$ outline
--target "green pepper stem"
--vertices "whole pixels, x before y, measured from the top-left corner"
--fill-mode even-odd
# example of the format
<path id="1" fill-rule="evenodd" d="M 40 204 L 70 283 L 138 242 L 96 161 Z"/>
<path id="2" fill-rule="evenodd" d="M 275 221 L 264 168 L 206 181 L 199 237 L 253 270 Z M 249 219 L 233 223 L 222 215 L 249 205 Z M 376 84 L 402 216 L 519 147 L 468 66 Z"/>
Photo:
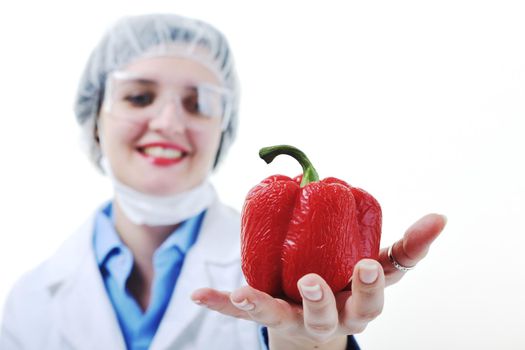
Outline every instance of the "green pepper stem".
<path id="1" fill-rule="evenodd" d="M 304 187 L 306 185 L 311 182 L 319 181 L 319 176 L 317 172 L 313 166 L 311 162 L 304 153 L 300 150 L 292 146 L 288 145 L 277 145 L 275 146 L 265 147 L 259 150 L 259 155 L 268 165 L 273 161 L 275 157 L 281 154 L 285 154 L 290 156 L 294 158 L 299 162 L 302 167 L 303 171 L 303 175 L 300 187 Z"/>

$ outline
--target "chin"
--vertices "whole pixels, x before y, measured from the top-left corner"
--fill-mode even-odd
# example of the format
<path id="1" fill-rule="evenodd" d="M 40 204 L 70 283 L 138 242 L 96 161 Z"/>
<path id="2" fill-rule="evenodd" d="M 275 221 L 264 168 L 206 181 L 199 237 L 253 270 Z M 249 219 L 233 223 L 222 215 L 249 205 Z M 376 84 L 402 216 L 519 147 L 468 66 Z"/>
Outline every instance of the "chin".
<path id="1" fill-rule="evenodd" d="M 204 180 L 205 176 L 195 176 L 195 174 L 188 174 L 188 172 L 182 171 L 175 171 L 169 172 L 161 171 L 159 172 L 148 169 L 139 173 L 132 179 L 137 186 L 131 186 L 141 192 L 152 195 L 163 196 L 172 195 L 184 192 L 196 187 Z"/>

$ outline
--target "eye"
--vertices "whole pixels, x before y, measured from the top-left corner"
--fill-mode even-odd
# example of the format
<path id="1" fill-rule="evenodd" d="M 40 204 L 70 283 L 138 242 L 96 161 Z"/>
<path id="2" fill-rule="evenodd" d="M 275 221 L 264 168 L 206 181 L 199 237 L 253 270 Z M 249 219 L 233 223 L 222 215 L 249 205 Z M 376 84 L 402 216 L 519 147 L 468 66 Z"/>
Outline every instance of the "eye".
<path id="1" fill-rule="evenodd" d="M 142 94 L 137 94 L 129 95 L 125 97 L 125 100 L 135 107 L 144 107 L 150 105 L 153 101 L 155 97 L 153 93 L 140 93 Z"/>
<path id="2" fill-rule="evenodd" d="M 192 114 L 197 115 L 201 113 L 201 107 L 199 103 L 199 99 L 197 93 L 193 93 L 186 96 L 182 99 L 182 104 L 184 108 L 188 113 Z"/>

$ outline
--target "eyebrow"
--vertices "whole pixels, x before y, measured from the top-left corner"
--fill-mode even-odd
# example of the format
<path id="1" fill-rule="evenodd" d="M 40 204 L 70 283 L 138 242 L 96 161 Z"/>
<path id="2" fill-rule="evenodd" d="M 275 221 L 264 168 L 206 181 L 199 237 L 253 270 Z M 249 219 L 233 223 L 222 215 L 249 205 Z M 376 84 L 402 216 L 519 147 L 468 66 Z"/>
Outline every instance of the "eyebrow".
<path id="1" fill-rule="evenodd" d="M 150 85 L 159 85 L 157 84 L 159 83 L 154 80 L 152 80 L 144 78 L 128 78 L 124 79 L 120 79 L 121 82 L 127 84 L 131 84 Z"/>

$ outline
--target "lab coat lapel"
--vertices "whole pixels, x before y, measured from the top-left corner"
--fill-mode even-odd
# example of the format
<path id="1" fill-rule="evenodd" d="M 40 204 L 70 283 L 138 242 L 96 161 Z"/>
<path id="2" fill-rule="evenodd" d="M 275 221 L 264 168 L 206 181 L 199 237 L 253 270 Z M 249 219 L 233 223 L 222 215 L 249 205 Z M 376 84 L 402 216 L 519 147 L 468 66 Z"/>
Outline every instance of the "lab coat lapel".
<path id="1" fill-rule="evenodd" d="M 108 297 L 89 242 L 90 230 L 80 235 L 79 240 L 86 240 L 81 246 L 85 247 L 78 258 L 78 268 L 56 287 L 56 294 L 53 300 L 54 304 L 54 310 L 58 328 L 68 343 L 75 349 L 122 349 L 126 348 L 114 311 Z M 57 261 L 58 263 L 71 264 L 71 260 Z"/>
<path id="2" fill-rule="evenodd" d="M 225 207 L 218 203 L 214 203 L 208 210 L 204 219 L 199 237 L 197 241 L 186 257 L 177 284 L 157 333 L 153 341 L 151 349 L 155 350 L 172 348 L 177 341 L 184 336 L 184 332 L 198 316 L 210 311 L 192 302 L 191 297 L 192 292 L 200 288 L 207 287 L 223 290 L 232 290 L 238 286 L 240 280 L 235 277 L 235 270 L 239 269 L 239 249 L 238 239 L 240 226 L 236 214 L 231 213 L 224 213 Z M 234 219 L 229 218 L 228 214 Z"/>
<path id="3" fill-rule="evenodd" d="M 189 256 L 185 259 L 184 266 L 188 266 L 192 271 L 183 268 L 180 275 L 175 289 L 165 314 L 154 338 L 151 349 L 167 349 L 182 335 L 185 330 L 199 314 L 206 310 L 190 301 L 190 297 L 192 292 L 200 287 L 209 285 L 209 280 L 205 268 L 205 264 L 197 257 L 192 258 Z"/>

